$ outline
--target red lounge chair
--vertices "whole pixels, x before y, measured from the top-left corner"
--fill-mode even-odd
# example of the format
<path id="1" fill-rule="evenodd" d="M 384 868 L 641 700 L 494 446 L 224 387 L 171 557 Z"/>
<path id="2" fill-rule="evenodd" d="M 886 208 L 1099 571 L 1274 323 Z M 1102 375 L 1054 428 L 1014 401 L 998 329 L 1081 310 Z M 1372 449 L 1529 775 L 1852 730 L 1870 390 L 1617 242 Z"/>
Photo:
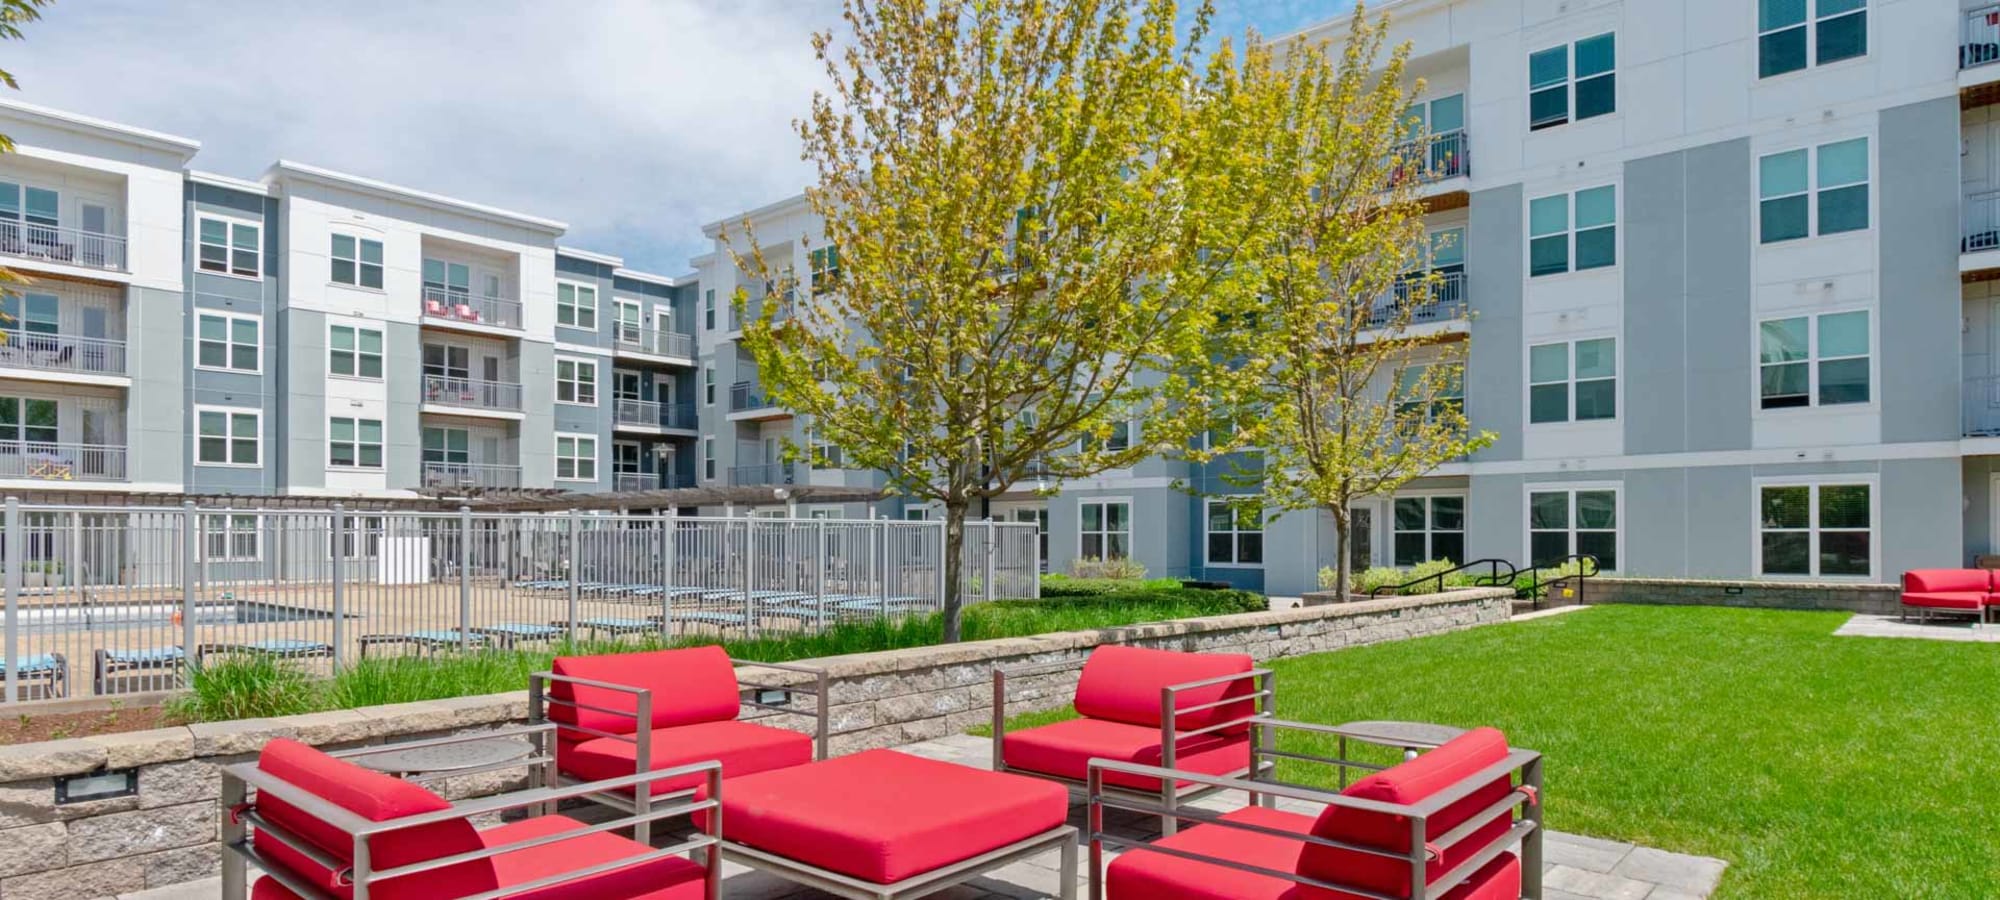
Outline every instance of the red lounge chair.
<path id="1" fill-rule="evenodd" d="M 718 804 L 705 799 L 667 806 L 612 822 L 589 825 L 558 815 L 546 815 L 479 830 L 468 819 L 512 809 L 552 808 L 557 801 L 650 780 L 689 775 L 707 779 L 709 789 L 720 793 L 720 768 L 713 763 L 565 789 L 540 788 L 453 804 L 431 791 L 284 738 L 267 743 L 257 761 L 224 767 L 222 789 L 223 899 L 318 900 L 364 895 L 374 900 L 433 900 L 501 896 L 531 900 L 598 898 L 605 900 L 701 900 L 718 896 L 720 871 L 713 830 L 661 850 L 617 836 L 609 830 L 674 815 L 705 812 Z M 405 743 L 344 752 L 341 758 L 408 749 Z M 437 743 L 491 739 L 491 732 L 440 739 Z M 246 892 L 249 864 L 265 874 Z M 702 851 L 706 864 L 695 864 L 682 854 Z"/>
<path id="2" fill-rule="evenodd" d="M 1336 794 L 1286 784 L 1225 778 L 1101 760 L 1091 762 L 1090 805 L 1091 898 L 1099 900 L 1268 900 L 1442 897 L 1446 900 L 1541 899 L 1540 754 L 1508 747 L 1501 731 L 1480 727 L 1421 756 L 1362 779 Z M 1161 812 L 1155 803 L 1120 800 L 1105 791 L 1104 781 L 1114 774 L 1177 777 L 1226 789 L 1253 791 L 1268 799 L 1283 797 L 1326 805 L 1317 817 L 1254 806 L 1222 814 L 1201 813 L 1202 824 L 1148 843 L 1103 833 L 1104 809 Z M 1106 845 L 1129 848 L 1106 868 L 1100 865 Z M 1270 720 L 1259 727 L 1312 727 Z M 1351 767 L 1353 762 L 1316 756 L 1316 760 Z"/>
<path id="3" fill-rule="evenodd" d="M 461 303 L 456 306 L 456 316 L 462 320 L 475 323 L 480 321 L 480 316 L 478 312 L 468 304 Z"/>
<path id="4" fill-rule="evenodd" d="M 1090 760 L 1098 758 L 1233 777 L 1251 774 L 1252 735 L 1249 723 L 1269 715 L 1271 672 L 1256 668 L 1248 655 L 1185 653 L 1114 645 L 1096 647 L 1083 665 L 1072 705 L 1081 718 L 1011 733 L 1006 731 L 1006 682 L 1009 676 L 1041 675 L 1076 666 L 1072 662 L 994 670 L 993 769 L 1045 778 L 1081 788 L 1087 777 Z M 1113 788 L 1159 797 L 1170 810 L 1184 794 L 1190 797 L 1209 792 L 1197 785 L 1163 782 L 1152 776 L 1115 773 L 1107 781 Z M 1169 816 L 1162 823 L 1171 830 L 1174 821 Z"/>
<path id="5" fill-rule="evenodd" d="M 530 722 L 557 722 L 556 769 L 564 780 L 592 781 L 684 766 L 697 761 L 718 760 L 728 778 L 798 765 L 826 757 L 828 726 L 825 703 L 828 678 L 824 670 L 799 665 L 747 662 L 741 664 L 815 675 L 811 687 L 776 687 L 739 683 L 733 662 L 718 645 L 683 649 L 555 658 L 551 671 L 530 676 Z M 695 773 L 642 786 L 640 790 L 593 795 L 591 799 L 628 811 L 643 811 L 651 800 L 694 789 L 702 779 Z M 814 717 L 815 732 L 811 735 L 736 718 L 743 706 Z M 813 709 L 805 710 L 761 699 L 770 692 L 813 696 Z M 759 699 L 743 700 L 745 688 L 755 690 Z M 647 840 L 643 824 L 634 838 Z"/>
<path id="6" fill-rule="evenodd" d="M 1974 615 L 1983 623 L 1987 617 L 1987 610 L 2000 607 L 2000 593 L 1995 592 L 1991 571 L 1982 569 L 1936 569 L 1906 571 L 1903 576 L 1902 617 L 1906 622 L 1911 608 L 1919 611 L 1920 621 L 1927 623 L 1934 612 Z"/>
<path id="7" fill-rule="evenodd" d="M 438 301 L 434 300 L 426 300 L 424 303 L 425 314 L 434 317 L 442 318 L 447 316 L 447 309 L 445 305 Z"/>

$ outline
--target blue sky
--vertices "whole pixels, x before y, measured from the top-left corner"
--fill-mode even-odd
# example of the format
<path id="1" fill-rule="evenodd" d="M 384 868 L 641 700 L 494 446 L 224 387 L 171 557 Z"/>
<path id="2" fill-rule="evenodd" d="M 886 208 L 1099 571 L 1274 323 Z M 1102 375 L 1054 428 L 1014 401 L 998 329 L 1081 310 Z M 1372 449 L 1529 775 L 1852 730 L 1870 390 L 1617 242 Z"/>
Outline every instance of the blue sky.
<path id="1" fill-rule="evenodd" d="M 632 267 L 678 275 L 704 246 L 699 225 L 795 193 L 810 176 L 790 127 L 823 77 L 807 46 L 808 33 L 836 16 L 838 0 L 582 0 L 570 3 L 529 3 L 516 0 L 354 0 L 313 4 L 258 0 L 75 0 L 54 5 L 20 44 L 0 45 L 0 62 L 21 80 L 21 99 L 199 139 L 205 146 L 194 165 L 204 170 L 253 178 L 279 156 L 564 221 L 572 227 L 565 244 L 624 256 Z M 1276 35 L 1331 16 L 1350 5 L 1346 0 L 1218 0 L 1218 32 L 1232 34 L 1252 25 Z"/>

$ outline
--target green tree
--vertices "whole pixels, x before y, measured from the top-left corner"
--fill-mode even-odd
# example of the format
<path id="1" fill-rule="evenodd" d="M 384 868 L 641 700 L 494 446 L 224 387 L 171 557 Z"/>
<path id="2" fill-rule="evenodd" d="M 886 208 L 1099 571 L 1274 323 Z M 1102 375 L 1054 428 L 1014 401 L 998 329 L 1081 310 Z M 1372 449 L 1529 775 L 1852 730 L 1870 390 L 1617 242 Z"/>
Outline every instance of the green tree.
<path id="1" fill-rule="evenodd" d="M 775 402 L 809 418 L 815 437 L 841 449 L 847 465 L 886 472 L 888 492 L 942 505 L 945 531 L 945 637 L 958 640 L 964 523 L 973 505 L 1035 478 L 1058 482 L 1123 467 L 1186 444 L 1192 419 L 1168 413 L 1189 406 L 1187 362 L 1206 353 L 1214 306 L 1233 291 L 1225 261 L 1258 221 L 1255 205 L 1229 189 L 1233 170 L 1257 163 L 1238 142 L 1239 123 L 1203 89 L 1225 79 L 1201 68 L 1199 52 L 1210 10 L 1203 2 L 1180 31 L 1173 0 L 845 0 L 840 43 L 830 31 L 813 39 L 830 84 L 797 127 L 818 177 L 806 197 L 824 224 L 818 277 L 801 284 L 783 260 L 767 259 L 748 222 L 724 238 L 753 292 L 737 291 L 747 316 L 742 338 Z M 811 303 L 787 300 L 809 290 Z"/>
<path id="2" fill-rule="evenodd" d="M 1255 502 L 1278 512 L 1325 509 L 1335 524 L 1338 552 L 1335 589 L 1345 595 L 1350 582 L 1350 509 L 1358 498 L 1390 495 L 1402 485 L 1491 443 L 1493 435 L 1469 430 L 1461 399 L 1466 342 L 1462 333 L 1416 326 L 1415 313 L 1433 302 L 1457 302 L 1457 295 L 1441 295 L 1438 276 L 1422 272 L 1427 242 L 1419 187 L 1438 160 L 1406 110 L 1423 85 L 1407 80 L 1408 44 L 1386 48 L 1388 16 L 1372 20 L 1358 4 L 1343 44 L 1299 38 L 1280 48 L 1250 40 L 1232 92 L 1264 127 L 1255 146 L 1273 163 L 1259 172 L 1270 181 L 1243 190 L 1273 198 L 1268 238 L 1246 249 L 1239 263 L 1257 282 L 1256 300 L 1238 316 L 1250 325 L 1220 334 L 1228 388 L 1208 391 L 1217 404 L 1210 413 L 1230 436 L 1192 452 L 1198 460 L 1228 460 L 1224 481 L 1256 490 Z M 1221 384 L 1213 373 L 1197 381 Z"/>
<path id="3" fill-rule="evenodd" d="M 0 40 L 20 40 L 25 37 L 21 27 L 40 20 L 42 9 L 52 4 L 54 0 L 0 0 Z M 8 285 L 28 284 L 30 280 L 7 267 L 0 267 L 0 293 L 11 296 L 16 293 Z M 9 70 L 0 69 L 0 83 L 10 89 L 19 90 L 17 79 Z M 15 147 L 12 137 L 0 132 L 0 153 L 14 153 Z M 5 324 L 5 317 L 0 315 L 0 324 Z"/>

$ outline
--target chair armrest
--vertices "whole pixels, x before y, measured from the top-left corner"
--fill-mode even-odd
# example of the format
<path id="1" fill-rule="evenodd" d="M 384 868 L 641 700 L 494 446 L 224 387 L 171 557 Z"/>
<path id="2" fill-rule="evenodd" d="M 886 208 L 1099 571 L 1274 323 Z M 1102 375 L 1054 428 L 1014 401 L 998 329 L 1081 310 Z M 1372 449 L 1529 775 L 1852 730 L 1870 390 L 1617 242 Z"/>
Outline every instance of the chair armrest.
<path id="1" fill-rule="evenodd" d="M 1174 760 L 1171 754 L 1181 740 L 1250 724 L 1271 716 L 1270 707 L 1274 700 L 1274 691 L 1271 686 L 1272 670 L 1254 667 L 1247 671 L 1174 684 L 1161 689 L 1161 733 L 1164 764 L 1171 768 Z M 1179 730 L 1178 719 L 1180 715 L 1227 707 L 1249 703 L 1252 710 L 1249 714 L 1187 731 Z M 1250 693 L 1209 702 L 1184 706 L 1180 702 L 1180 693 L 1239 681 L 1249 681 L 1254 688 Z"/>
<path id="2" fill-rule="evenodd" d="M 529 720 L 531 724 L 540 724 L 547 721 L 546 706 L 550 704 L 611 715 L 633 720 L 635 734 L 647 730 L 639 726 L 652 723 L 652 692 L 648 689 L 595 680 L 562 675 L 551 672 L 537 672 L 530 675 L 530 697 Z M 553 682 L 608 690 L 635 695 L 635 709 L 631 711 L 618 710 L 554 698 L 548 695 L 547 686 Z M 561 723 L 563 728 L 596 736 L 632 740 L 634 736 L 614 734 L 571 723 Z"/>
<path id="3" fill-rule="evenodd" d="M 400 752 L 412 749 L 510 737 L 531 737 L 553 733 L 557 727 L 554 722 L 522 725 L 512 725 L 492 730 L 469 732 L 419 740 L 367 746 L 331 752 L 327 755 L 341 759 L 351 759 L 391 752 Z"/>

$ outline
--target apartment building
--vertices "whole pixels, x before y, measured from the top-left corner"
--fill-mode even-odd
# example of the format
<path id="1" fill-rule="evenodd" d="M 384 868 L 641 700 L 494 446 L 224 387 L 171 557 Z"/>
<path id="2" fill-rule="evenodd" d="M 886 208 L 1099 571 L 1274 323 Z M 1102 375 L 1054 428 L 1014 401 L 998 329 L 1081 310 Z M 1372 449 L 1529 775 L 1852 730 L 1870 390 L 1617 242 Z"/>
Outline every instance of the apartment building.
<path id="1" fill-rule="evenodd" d="M 2000 4 L 1948 0 L 1399 0 L 1383 4 L 1427 89 L 1411 112 L 1430 129 L 1431 179 L 1423 191 L 1441 293 L 1415 315 L 1417 326 L 1470 340 L 1465 404 L 1474 426 L 1497 433 L 1497 443 L 1396 493 L 1355 505 L 1357 566 L 1500 557 L 1520 564 L 1588 553 L 1620 575 L 1733 579 L 1890 581 L 1911 567 L 1958 565 L 1993 550 L 2000 514 L 2000 291 Z M 1039 494 L 1031 484 L 984 514 L 1044 524 L 1047 563 L 1059 571 L 1081 556 L 1130 555 L 1156 574 L 1223 580 L 1284 595 L 1310 589 L 1337 553 L 1331 517 L 1323 512 L 1272 513 L 1246 524 L 1176 484 L 1229 493 L 1216 468 L 1160 459 Z M 800 438 L 807 428 L 747 403 L 701 423 L 715 481 L 762 460 L 774 432 Z M 817 235 L 800 199 L 745 214 L 799 272 L 813 261 L 785 242 Z M 722 328 L 702 331 L 703 372 L 754 399 L 756 380 Z M 733 267 L 719 247 L 696 262 L 703 288 L 728 295 Z M 1337 40 L 1343 18 L 1305 32 Z"/>

